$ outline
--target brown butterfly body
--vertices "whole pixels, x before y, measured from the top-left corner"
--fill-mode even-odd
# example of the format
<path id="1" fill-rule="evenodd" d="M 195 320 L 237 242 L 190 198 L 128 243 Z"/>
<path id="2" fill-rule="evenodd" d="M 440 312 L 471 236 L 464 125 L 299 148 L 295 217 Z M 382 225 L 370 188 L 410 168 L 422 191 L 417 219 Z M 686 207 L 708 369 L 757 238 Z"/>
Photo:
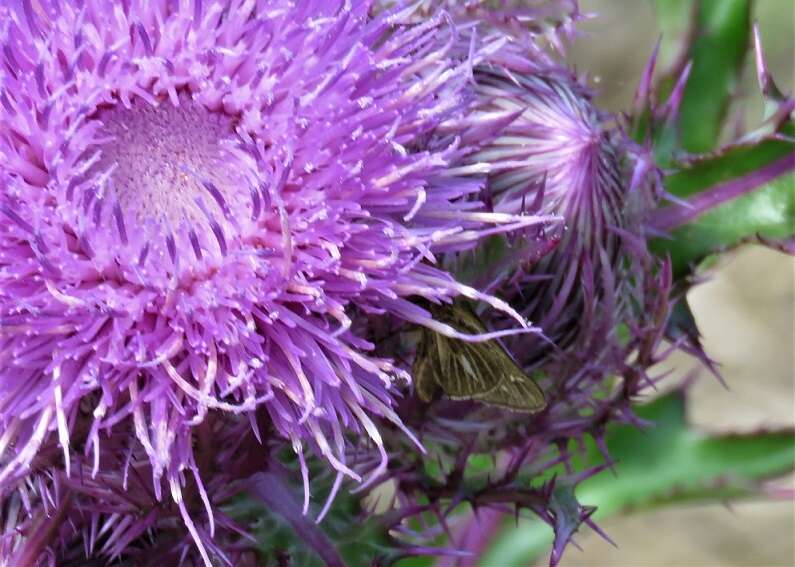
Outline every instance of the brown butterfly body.
<path id="1" fill-rule="evenodd" d="M 527 376 L 497 340 L 470 342 L 448 337 L 423 327 L 413 367 L 413 373 L 417 395 L 423 401 L 429 402 L 439 390 L 453 400 L 473 400 L 515 411 L 533 413 L 541 412 L 546 406 L 543 392 L 533 380 Z M 487 332 L 485 326 L 468 303 L 457 301 L 452 304 L 431 307 L 435 319 L 451 326 L 462 333 L 475 335 Z"/>

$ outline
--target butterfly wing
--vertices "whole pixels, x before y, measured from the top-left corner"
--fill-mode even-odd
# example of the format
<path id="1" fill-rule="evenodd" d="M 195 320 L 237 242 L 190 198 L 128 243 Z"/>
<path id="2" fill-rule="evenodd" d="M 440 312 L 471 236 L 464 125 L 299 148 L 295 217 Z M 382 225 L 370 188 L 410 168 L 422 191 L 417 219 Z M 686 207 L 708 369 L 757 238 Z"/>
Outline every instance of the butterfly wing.
<path id="1" fill-rule="evenodd" d="M 439 388 L 438 382 L 436 378 L 438 371 L 434 357 L 430 355 L 429 351 L 434 345 L 434 339 L 431 332 L 426 329 L 423 329 L 413 364 L 412 373 L 416 393 L 422 402 L 430 402 Z"/>
<path id="2" fill-rule="evenodd" d="M 500 354 L 508 356 L 499 351 L 500 346 L 492 341 L 477 343 L 471 343 L 435 334 L 434 339 L 439 364 L 436 380 L 447 396 L 453 399 L 467 399 L 476 398 L 496 388 L 500 380 L 501 370 Z"/>
<path id="3" fill-rule="evenodd" d="M 481 402 L 519 412 L 536 413 L 542 411 L 546 406 L 544 395 L 539 386 L 523 373 L 518 374 L 504 375 L 497 387 L 477 398 Z"/>
<path id="4" fill-rule="evenodd" d="M 418 395 L 425 401 L 429 401 L 437 389 L 441 388 L 449 398 L 457 400 L 474 400 L 516 411 L 533 412 L 541 411 L 546 405 L 542 391 L 521 369 L 498 341 L 468 342 L 449 337 L 424 329 L 418 350 L 414 369 Z M 487 332 L 485 326 L 468 303 L 458 301 L 453 304 L 433 308 L 435 318 L 454 327 L 458 331 L 469 334 L 479 334 Z"/>

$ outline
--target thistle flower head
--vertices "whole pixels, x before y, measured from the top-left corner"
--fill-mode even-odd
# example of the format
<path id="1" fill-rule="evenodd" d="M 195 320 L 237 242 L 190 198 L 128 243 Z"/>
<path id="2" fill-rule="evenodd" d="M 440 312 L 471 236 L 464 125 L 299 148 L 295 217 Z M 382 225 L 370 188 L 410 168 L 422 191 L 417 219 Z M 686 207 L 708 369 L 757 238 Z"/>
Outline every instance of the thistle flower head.
<path id="1" fill-rule="evenodd" d="M 504 115 L 506 124 L 495 137 L 479 144 L 479 148 L 465 159 L 469 165 L 487 172 L 486 199 L 498 213 L 514 214 L 524 211 L 562 216 L 561 225 L 529 228 L 522 239 L 514 240 L 510 263 L 518 267 L 506 281 L 504 271 L 481 273 L 480 285 L 497 286 L 523 308 L 523 314 L 540 326 L 555 346 L 587 355 L 589 342 L 596 340 L 604 348 L 604 339 L 628 313 L 632 287 L 637 285 L 650 262 L 642 238 L 642 221 L 654 206 L 654 182 L 646 177 L 633 146 L 612 117 L 595 109 L 589 92 L 566 69 L 521 67 L 500 62 L 475 70 L 477 104 L 469 119 L 473 124 L 489 115 Z M 521 346 L 525 364 L 537 364 L 550 353 L 549 344 L 533 337 L 534 347 Z"/>
<path id="2" fill-rule="evenodd" d="M 383 446 L 373 416 L 400 424 L 392 408 L 393 383 L 409 377 L 390 361 L 367 355 L 371 346 L 351 331 L 352 320 L 389 315 L 456 334 L 407 299 L 415 294 L 435 301 L 464 293 L 510 312 L 507 305 L 462 284 L 430 263 L 436 254 L 468 248 L 482 236 L 538 224 L 540 217 L 483 213 L 470 197 L 481 189 L 478 179 L 458 177 L 446 168 L 463 153 L 453 138 L 428 150 L 419 142 L 459 111 L 469 65 L 447 56 L 455 30 L 442 13 L 419 25 L 403 25 L 413 10 L 402 5 L 371 18 L 369 2 L 296 3 L 282 0 L 216 2 L 140 0 L 126 2 L 25 0 L 0 8 L 0 252 L 0 449 L 0 486 L 24 477 L 44 442 L 57 435 L 68 477 L 74 441 L 92 456 L 92 475 L 101 469 L 101 438 L 121 423 L 129 424 L 149 461 L 157 499 L 165 485 L 175 501 L 181 502 L 186 468 L 196 471 L 192 431 L 212 412 L 246 415 L 264 407 L 276 432 L 300 454 L 308 443 L 342 474 L 361 479 L 346 463 L 346 432 L 357 432 Z"/>

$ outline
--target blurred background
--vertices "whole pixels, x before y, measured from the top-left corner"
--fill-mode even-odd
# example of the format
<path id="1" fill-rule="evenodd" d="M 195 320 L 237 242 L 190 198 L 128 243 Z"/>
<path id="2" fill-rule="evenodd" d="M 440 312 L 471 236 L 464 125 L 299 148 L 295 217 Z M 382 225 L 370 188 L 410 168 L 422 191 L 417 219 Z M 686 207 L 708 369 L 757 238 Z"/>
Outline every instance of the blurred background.
<path id="1" fill-rule="evenodd" d="M 719 362 L 729 390 L 705 373 L 694 387 L 688 410 L 691 421 L 710 431 L 747 430 L 795 425 L 795 259 L 757 246 L 746 246 L 724 257 L 711 273 L 711 280 L 690 293 L 691 306 L 704 337 L 706 352 Z M 620 547 L 616 549 L 587 529 L 575 539 L 583 551 L 570 546 L 561 563 L 566 567 L 583 566 L 644 567 L 682 566 L 703 567 L 732 566 L 774 567 L 795 565 L 795 507 L 792 501 L 734 502 L 729 506 L 711 505 L 679 507 L 605 520 L 599 524 Z M 648 0 L 580 0 L 584 12 L 599 16 L 581 24 L 582 34 L 568 55 L 578 69 L 587 69 L 601 106 L 614 111 L 630 109 L 637 82 L 659 35 L 654 10 Z M 759 23 L 765 50 L 776 81 L 784 91 L 792 92 L 795 55 L 795 3 L 791 0 L 757 0 L 754 17 Z M 754 64 L 749 59 L 741 88 L 748 96 L 747 104 L 734 110 L 745 115 L 748 126 L 759 122 L 763 107 L 757 90 Z M 681 355 L 672 361 L 680 377 L 697 364 Z M 657 69 L 671 62 L 675 54 L 665 43 Z M 795 477 L 777 480 L 777 485 L 791 489 L 795 484 Z"/>

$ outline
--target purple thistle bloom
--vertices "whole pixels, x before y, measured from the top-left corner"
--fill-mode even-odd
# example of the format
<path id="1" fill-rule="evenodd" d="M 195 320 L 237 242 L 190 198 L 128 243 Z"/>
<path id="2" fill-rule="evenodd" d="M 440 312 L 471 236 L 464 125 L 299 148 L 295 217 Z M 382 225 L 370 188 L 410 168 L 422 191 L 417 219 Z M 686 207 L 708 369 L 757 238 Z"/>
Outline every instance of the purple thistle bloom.
<path id="1" fill-rule="evenodd" d="M 91 475 L 102 470 L 101 440 L 113 427 L 130 426 L 149 461 L 157 501 L 165 485 L 176 503 L 183 502 L 186 469 L 204 493 L 193 449 L 193 431 L 212 411 L 247 416 L 265 407 L 274 428 L 300 455 L 308 444 L 340 473 L 362 480 L 346 461 L 346 432 L 360 433 L 380 448 L 381 461 L 372 478 L 387 465 L 375 417 L 403 426 L 393 409 L 394 384 L 409 379 L 392 361 L 367 355 L 372 346 L 351 331 L 352 322 L 388 315 L 459 337 L 409 300 L 412 295 L 438 301 L 461 295 L 482 300 L 524 322 L 505 303 L 456 281 L 449 273 L 431 265 L 436 254 L 466 249 L 484 236 L 539 225 L 546 217 L 485 212 L 476 200 L 482 182 L 447 169 L 465 153 L 454 137 L 423 150 L 422 141 L 462 109 L 470 69 L 492 48 L 484 39 L 465 62 L 449 56 L 457 31 L 442 14 L 408 26 L 413 10 L 402 5 L 371 19 L 369 2 L 295 2 L 272 0 L 220 2 L 148 0 L 19 1 L 0 8 L 0 410 L 0 485 L 9 487 L 27 474 L 42 446 L 56 435 L 69 477 L 75 442 L 92 458 Z"/>

